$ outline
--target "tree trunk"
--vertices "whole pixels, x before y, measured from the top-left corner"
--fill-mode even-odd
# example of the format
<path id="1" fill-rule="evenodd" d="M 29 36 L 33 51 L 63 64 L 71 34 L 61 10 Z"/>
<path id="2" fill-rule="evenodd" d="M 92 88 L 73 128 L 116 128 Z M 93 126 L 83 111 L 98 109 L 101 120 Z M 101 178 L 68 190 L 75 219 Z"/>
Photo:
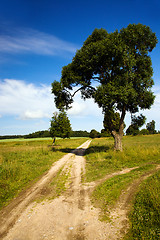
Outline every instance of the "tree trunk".
<path id="1" fill-rule="evenodd" d="M 115 131 L 112 131 L 112 135 L 114 139 L 114 150 L 119 151 L 123 151 L 122 144 L 122 139 L 123 135 L 120 134 Z"/>
<path id="2" fill-rule="evenodd" d="M 122 110 L 122 114 L 120 120 L 119 130 L 118 134 L 115 130 L 113 132 L 112 130 L 112 135 L 114 138 L 114 150 L 119 151 L 123 151 L 122 143 L 122 139 L 124 134 L 123 132 L 124 126 L 124 120 L 126 112 L 125 111 L 125 105 Z"/>
<path id="3" fill-rule="evenodd" d="M 122 145 L 122 136 L 121 136 L 118 134 L 116 134 L 114 138 L 114 150 L 118 151 L 116 150 L 121 151 L 123 150 Z"/>
<path id="4" fill-rule="evenodd" d="M 53 146 L 54 146 L 56 138 L 55 136 L 53 139 L 52 147 Z"/>

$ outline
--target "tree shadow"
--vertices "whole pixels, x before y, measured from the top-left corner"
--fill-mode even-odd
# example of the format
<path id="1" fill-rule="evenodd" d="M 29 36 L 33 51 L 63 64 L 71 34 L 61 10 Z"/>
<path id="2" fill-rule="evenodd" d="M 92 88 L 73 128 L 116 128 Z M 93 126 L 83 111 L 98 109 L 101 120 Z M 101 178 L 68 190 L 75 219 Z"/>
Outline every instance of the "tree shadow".
<path id="1" fill-rule="evenodd" d="M 52 146 L 51 149 L 51 151 L 56 152 L 58 151 L 61 152 L 68 154 L 68 153 L 72 153 L 78 156 L 84 156 L 86 151 L 86 149 L 84 148 L 76 148 L 78 149 L 72 148 L 59 148 L 55 146 Z"/>
<path id="2" fill-rule="evenodd" d="M 57 151 L 65 153 L 70 153 L 74 151 L 76 149 L 72 148 L 67 148 L 69 147 L 65 148 L 60 148 L 59 149 L 60 145 L 56 146 L 51 146 L 51 151 L 55 152 L 59 152 Z"/>
<path id="3" fill-rule="evenodd" d="M 93 153 L 107 152 L 112 149 L 113 149 L 113 146 L 93 146 L 89 147 L 86 151 L 85 155 L 87 155 Z"/>
<path id="4" fill-rule="evenodd" d="M 59 151 L 67 154 L 68 153 L 72 153 L 78 156 L 90 155 L 88 154 L 93 153 L 95 153 L 106 152 L 114 148 L 111 146 L 92 146 L 86 149 L 82 148 L 76 148 L 78 149 L 68 147 L 66 148 L 60 148 L 59 149 L 60 145 L 56 146 L 55 144 L 55 146 L 51 146 L 51 151 L 55 152 Z"/>

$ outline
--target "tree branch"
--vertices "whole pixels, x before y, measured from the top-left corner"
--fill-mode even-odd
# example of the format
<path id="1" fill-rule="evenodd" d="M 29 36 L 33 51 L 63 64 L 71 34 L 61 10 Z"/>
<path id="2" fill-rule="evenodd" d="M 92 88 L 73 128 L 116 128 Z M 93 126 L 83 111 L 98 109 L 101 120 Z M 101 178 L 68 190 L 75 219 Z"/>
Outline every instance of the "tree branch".
<path id="1" fill-rule="evenodd" d="M 77 92 L 85 88 L 84 87 L 84 86 L 80 88 L 74 92 L 71 96 L 74 97 Z"/>
<path id="2" fill-rule="evenodd" d="M 81 90 L 86 88 L 90 88 L 94 90 L 96 90 L 94 87 L 90 86 L 82 86 L 82 87 L 75 91 L 72 95 L 70 94 L 72 98 L 74 97 L 77 92 Z"/>

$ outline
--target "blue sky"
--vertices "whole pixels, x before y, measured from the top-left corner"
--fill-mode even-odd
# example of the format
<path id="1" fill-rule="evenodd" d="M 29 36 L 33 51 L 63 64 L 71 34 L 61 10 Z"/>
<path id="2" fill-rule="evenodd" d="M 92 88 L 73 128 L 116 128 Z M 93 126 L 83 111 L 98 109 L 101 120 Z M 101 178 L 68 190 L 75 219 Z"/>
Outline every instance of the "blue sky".
<path id="1" fill-rule="evenodd" d="M 131 23 L 141 23 L 150 26 L 152 31 L 156 33 L 158 40 L 160 39 L 160 4 L 159 0 L 146 1 L 138 0 L 113 1 L 101 0 L 97 1 L 93 0 L 72 1 L 56 0 L 1 0 L 0 9 L 0 135 L 15 134 L 25 134 L 40 130 L 44 130 L 49 128 L 52 115 L 56 110 L 54 103 L 54 98 L 51 94 L 51 83 L 55 80 L 60 80 L 62 67 L 70 63 L 77 49 L 79 49 L 88 36 L 92 33 L 95 28 L 103 28 L 110 32 L 121 29 Z M 77 94 L 72 108 L 68 113 L 72 126 L 73 130 L 86 130 L 97 129 L 99 132 L 103 127 L 103 116 L 100 109 L 96 106 L 92 100 L 82 101 Z M 156 120 L 156 129 L 160 130 L 160 85 L 159 81 L 160 77 L 160 43 L 158 43 L 156 48 L 151 54 L 154 73 L 153 78 L 155 82 L 153 90 L 156 96 L 155 102 L 151 109 L 143 112 L 147 117 L 147 121 Z M 130 123 L 130 115 L 128 113 L 125 120 L 127 127 Z"/>

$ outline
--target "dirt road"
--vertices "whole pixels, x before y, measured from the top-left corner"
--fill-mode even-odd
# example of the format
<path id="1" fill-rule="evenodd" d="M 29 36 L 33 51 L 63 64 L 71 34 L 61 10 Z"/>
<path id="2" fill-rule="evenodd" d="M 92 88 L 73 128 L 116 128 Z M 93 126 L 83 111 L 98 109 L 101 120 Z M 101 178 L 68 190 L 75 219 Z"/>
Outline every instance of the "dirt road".
<path id="1" fill-rule="evenodd" d="M 1 221 L 0 230 L 2 234 L 7 232 L 8 228 L 11 228 L 3 239 L 6 240 L 40 240 L 44 239 L 49 240 L 70 240 L 75 239 L 80 240 L 85 239 L 92 240 L 96 240 L 120 239 L 127 229 L 127 213 L 128 209 L 125 205 L 128 200 L 129 195 L 133 189 L 131 188 L 118 204 L 116 208 L 111 212 L 112 222 L 106 223 L 99 221 L 99 216 L 100 212 L 99 209 L 93 207 L 90 201 L 89 195 L 97 184 L 100 184 L 100 181 L 87 184 L 82 183 L 81 179 L 84 172 L 85 174 L 85 159 L 83 155 L 86 149 L 89 145 L 91 141 L 87 141 L 72 153 L 66 155 L 56 163 L 53 166 L 48 173 L 27 192 L 19 201 L 11 210 L 8 214 L 4 212 Z M 63 167 L 65 172 L 68 166 L 71 166 L 70 172 L 69 185 L 67 191 L 61 196 L 53 200 L 48 201 L 46 200 L 40 203 L 32 202 L 43 187 L 47 185 L 55 175 L 59 169 Z M 102 181 L 119 174 L 125 174 L 133 169 L 126 169 L 106 176 Z M 15 219 L 17 220 L 13 225 Z"/>

